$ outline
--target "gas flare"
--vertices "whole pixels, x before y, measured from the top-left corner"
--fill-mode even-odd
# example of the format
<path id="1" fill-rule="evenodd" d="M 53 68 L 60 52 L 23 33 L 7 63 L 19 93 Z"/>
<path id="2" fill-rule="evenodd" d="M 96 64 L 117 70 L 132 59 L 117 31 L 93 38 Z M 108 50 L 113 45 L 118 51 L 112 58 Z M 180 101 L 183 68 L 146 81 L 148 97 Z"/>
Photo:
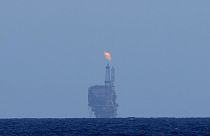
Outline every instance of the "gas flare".
<path id="1" fill-rule="evenodd" d="M 111 53 L 107 51 L 104 51 L 104 55 L 107 60 L 111 62 L 112 58 Z"/>

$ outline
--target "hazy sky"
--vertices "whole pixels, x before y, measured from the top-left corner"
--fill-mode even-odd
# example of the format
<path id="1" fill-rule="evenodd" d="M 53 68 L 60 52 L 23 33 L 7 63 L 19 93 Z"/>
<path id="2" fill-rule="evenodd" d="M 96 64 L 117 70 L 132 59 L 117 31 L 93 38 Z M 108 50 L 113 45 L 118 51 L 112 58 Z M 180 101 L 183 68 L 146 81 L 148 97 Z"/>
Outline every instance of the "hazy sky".
<path id="1" fill-rule="evenodd" d="M 2 0 L 0 2 L 0 118 L 17 117 L 88 117 L 87 96 L 87 90 L 89 86 L 104 83 L 104 78 L 106 61 L 103 56 L 103 51 L 108 50 L 112 52 L 113 58 L 113 64 L 116 68 L 116 91 L 118 96 L 117 101 L 120 105 L 118 113 L 120 117 L 136 116 L 137 117 L 199 117 L 210 116 L 210 39 L 210 0 L 105 0 L 103 1 L 95 0 Z"/>

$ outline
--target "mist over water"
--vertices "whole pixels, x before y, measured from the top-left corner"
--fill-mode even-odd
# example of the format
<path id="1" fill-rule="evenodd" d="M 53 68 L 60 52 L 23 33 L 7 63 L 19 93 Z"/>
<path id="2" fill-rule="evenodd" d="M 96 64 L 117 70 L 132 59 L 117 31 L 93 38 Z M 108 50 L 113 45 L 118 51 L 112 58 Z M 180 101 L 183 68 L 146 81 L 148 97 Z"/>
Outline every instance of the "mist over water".
<path id="1" fill-rule="evenodd" d="M 118 117 L 208 117 L 210 114 L 210 110 L 207 106 L 210 96 L 210 65 L 209 61 L 210 55 L 210 15 L 210 1 L 206 0 L 200 1 L 192 0 L 160 1 L 134 0 L 130 1 L 122 0 L 94 1 L 96 0 L 84 1 L 70 1 L 66 0 L 60 1 L 53 0 L 19 1 L 14 0 L 10 1 L 0 1 L 0 110 L 0 118 L 26 118 L 30 117 L 37 118 L 69 117 L 73 118 L 88 117 L 88 87 L 92 85 L 104 84 L 105 67 L 107 63 L 103 55 L 104 51 L 110 51 L 113 57 L 112 62 L 116 70 L 116 84 L 117 103 L 119 104 Z"/>

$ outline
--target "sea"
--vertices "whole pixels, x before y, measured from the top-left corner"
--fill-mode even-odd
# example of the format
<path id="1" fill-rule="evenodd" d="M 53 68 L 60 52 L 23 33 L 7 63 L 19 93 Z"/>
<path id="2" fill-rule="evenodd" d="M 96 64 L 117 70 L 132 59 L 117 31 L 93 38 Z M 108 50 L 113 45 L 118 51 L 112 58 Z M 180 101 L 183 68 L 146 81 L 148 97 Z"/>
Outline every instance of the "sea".
<path id="1" fill-rule="evenodd" d="M 131 117 L 131 118 L 95 119 L 97 118 L 67 118 L 57 119 L 53 118 L 37 119 L 32 118 L 24 119 L 0 119 L 0 136 L 210 136 L 210 118 L 135 118 Z"/>

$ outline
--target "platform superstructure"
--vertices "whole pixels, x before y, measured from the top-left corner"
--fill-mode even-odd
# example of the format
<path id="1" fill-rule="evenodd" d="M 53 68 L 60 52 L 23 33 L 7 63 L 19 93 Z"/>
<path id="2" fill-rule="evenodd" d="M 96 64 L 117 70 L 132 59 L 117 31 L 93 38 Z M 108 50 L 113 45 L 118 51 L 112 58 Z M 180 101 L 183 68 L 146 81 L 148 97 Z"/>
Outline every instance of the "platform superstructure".
<path id="1" fill-rule="evenodd" d="M 105 84 L 103 85 L 99 85 L 91 86 L 88 90 L 88 105 L 91 113 L 92 112 L 93 112 L 95 117 L 98 118 L 115 118 L 117 115 L 117 109 L 118 105 L 116 102 L 116 95 L 114 81 L 115 83 L 115 70 L 113 66 L 111 68 L 110 64 L 107 64 L 106 68 L 105 77 Z"/>

